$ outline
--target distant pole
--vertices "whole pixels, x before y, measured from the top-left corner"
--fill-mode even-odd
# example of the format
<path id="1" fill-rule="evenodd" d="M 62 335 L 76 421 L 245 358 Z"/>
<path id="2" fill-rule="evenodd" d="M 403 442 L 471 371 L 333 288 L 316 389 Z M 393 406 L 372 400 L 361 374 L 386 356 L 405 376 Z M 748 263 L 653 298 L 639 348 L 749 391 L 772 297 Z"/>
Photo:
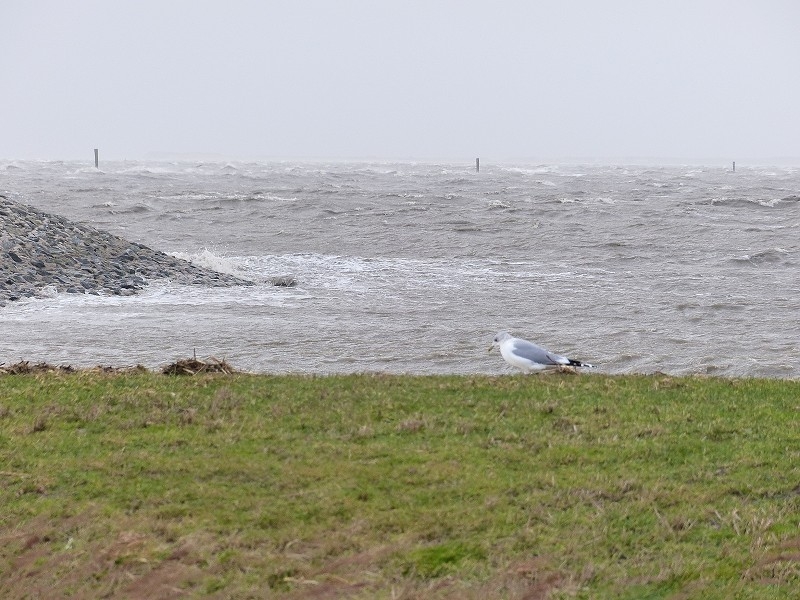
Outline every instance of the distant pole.
<path id="1" fill-rule="evenodd" d="M 98 168 L 99 164 L 99 151 L 96 147 L 94 150 L 95 167 Z"/>
<path id="2" fill-rule="evenodd" d="M 477 157 L 475 162 L 476 166 L 476 172 L 479 172 L 480 168 L 480 159 L 478 158 Z"/>
<path id="3" fill-rule="evenodd" d="M 736 169 L 736 164 L 734 160 L 733 162 L 733 167 L 732 169 L 734 173 Z"/>

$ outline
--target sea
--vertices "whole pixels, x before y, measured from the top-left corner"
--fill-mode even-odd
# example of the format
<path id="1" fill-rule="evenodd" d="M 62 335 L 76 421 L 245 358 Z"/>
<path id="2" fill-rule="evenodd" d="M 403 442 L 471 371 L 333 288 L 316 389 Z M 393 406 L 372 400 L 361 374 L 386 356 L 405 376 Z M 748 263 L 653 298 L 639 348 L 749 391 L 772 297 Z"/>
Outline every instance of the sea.
<path id="1" fill-rule="evenodd" d="M 208 288 L 153 281 L 140 295 L 125 297 L 64 294 L 10 303 L 0 309 L 0 362 L 32 361 L 75 366 L 160 366 L 189 357 L 224 359 L 238 369 L 259 373 L 304 373 L 508 374 L 514 370 L 487 348 L 501 329 L 595 366 L 594 372 L 611 374 L 654 373 L 795 379 L 800 377 L 800 168 L 791 166 L 615 164 L 501 163 L 482 160 L 479 173 L 473 162 L 125 161 L 100 163 L 0 160 L 0 193 L 13 199 L 256 283 L 250 287 Z M 272 279 L 292 275 L 295 287 L 274 286 Z"/>

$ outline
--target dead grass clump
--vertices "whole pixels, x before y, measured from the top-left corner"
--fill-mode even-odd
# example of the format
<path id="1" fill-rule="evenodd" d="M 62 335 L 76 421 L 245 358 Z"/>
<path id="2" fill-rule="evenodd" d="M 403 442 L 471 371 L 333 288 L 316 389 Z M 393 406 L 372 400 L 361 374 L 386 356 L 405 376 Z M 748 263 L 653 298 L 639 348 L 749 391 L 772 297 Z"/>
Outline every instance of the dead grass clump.
<path id="1" fill-rule="evenodd" d="M 85 371 L 93 373 L 104 374 L 137 373 L 147 373 L 148 369 L 140 364 L 130 367 L 119 367 L 99 365 L 85 370 Z"/>
<path id="2" fill-rule="evenodd" d="M 397 429 L 399 432 L 414 433 L 420 432 L 422 430 L 426 428 L 426 423 L 423 419 L 417 418 L 410 418 L 405 420 L 398 424 Z"/>
<path id="3" fill-rule="evenodd" d="M 42 414 L 42 415 L 37 416 L 32 425 L 31 430 L 32 433 L 36 433 L 44 431 L 48 428 L 48 419 L 46 415 Z"/>
<path id="4" fill-rule="evenodd" d="M 54 365 L 44 362 L 33 364 L 28 361 L 21 361 L 10 366 L 0 362 L 0 375 L 32 375 L 85 373 L 102 375 L 106 374 L 110 375 L 136 373 L 147 373 L 148 369 L 142 365 L 117 367 L 100 365 L 86 368 L 76 368 L 69 365 Z M 205 360 L 199 360 L 196 356 L 190 359 L 183 359 L 162 368 L 161 373 L 168 375 L 193 375 L 204 373 L 234 374 L 239 372 L 224 360 L 210 357 Z"/>
<path id="5" fill-rule="evenodd" d="M 219 373 L 228 375 L 238 373 L 230 364 L 225 361 L 210 357 L 204 361 L 196 358 L 184 359 L 168 365 L 163 368 L 161 372 L 166 375 L 195 375 L 203 373 Z"/>
<path id="6" fill-rule="evenodd" d="M 40 362 L 32 365 L 29 361 L 21 361 L 11 365 L 6 365 L 0 362 L 0 375 L 36 375 L 56 373 L 61 374 L 92 373 L 107 374 L 130 373 L 143 373 L 148 371 L 144 366 L 140 365 L 129 367 L 98 366 L 86 368 L 77 368 L 70 365 L 55 365 L 45 362 Z"/>
<path id="7" fill-rule="evenodd" d="M 73 373 L 77 370 L 70 366 L 57 366 L 42 362 L 36 364 L 32 364 L 28 361 L 21 361 L 12 365 L 0 364 L 0 374 L 17 375 L 37 374 L 58 372 L 59 373 Z"/>

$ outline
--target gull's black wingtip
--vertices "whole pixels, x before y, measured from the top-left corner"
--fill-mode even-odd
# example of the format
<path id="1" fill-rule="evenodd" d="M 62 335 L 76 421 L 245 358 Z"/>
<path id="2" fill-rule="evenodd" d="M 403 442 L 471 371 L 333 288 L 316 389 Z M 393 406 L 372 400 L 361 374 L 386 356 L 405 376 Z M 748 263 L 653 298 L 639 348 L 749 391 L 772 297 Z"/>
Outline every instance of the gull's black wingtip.
<path id="1" fill-rule="evenodd" d="M 569 366 L 575 367 L 590 368 L 594 368 L 596 367 L 592 364 L 583 362 L 577 360 L 569 359 Z"/>

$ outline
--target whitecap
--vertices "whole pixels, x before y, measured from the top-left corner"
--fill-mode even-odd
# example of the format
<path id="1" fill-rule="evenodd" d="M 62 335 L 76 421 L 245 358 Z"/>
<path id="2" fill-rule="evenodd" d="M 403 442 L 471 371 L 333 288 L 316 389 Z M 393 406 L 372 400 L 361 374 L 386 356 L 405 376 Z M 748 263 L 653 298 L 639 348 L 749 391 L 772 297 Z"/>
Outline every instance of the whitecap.
<path id="1" fill-rule="evenodd" d="M 171 254 L 174 256 L 190 262 L 196 265 L 226 274 L 246 277 L 247 263 L 240 258 L 226 257 L 217 251 L 208 248 L 204 248 L 196 253 L 184 253 L 178 252 Z"/>

